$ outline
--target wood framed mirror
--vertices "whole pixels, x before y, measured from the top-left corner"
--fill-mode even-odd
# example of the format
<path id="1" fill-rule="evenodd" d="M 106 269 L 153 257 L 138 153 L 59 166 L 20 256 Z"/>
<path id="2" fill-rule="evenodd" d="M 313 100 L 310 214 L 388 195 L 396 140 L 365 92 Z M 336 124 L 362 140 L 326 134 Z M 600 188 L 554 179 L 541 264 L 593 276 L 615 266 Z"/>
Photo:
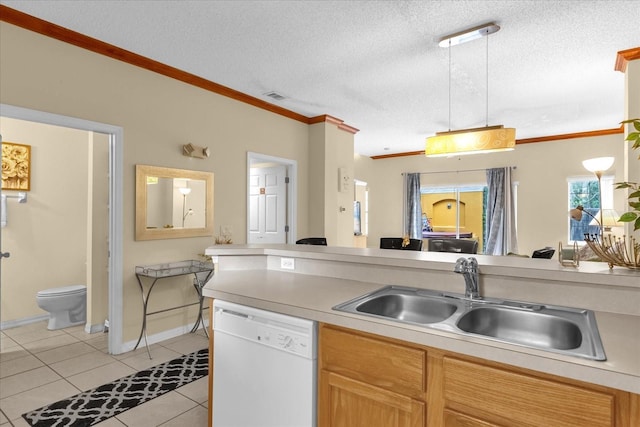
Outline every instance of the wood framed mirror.
<path id="1" fill-rule="evenodd" d="M 136 225 L 135 240 L 146 240 L 213 236 L 213 173 L 143 165 L 136 165 Z"/>

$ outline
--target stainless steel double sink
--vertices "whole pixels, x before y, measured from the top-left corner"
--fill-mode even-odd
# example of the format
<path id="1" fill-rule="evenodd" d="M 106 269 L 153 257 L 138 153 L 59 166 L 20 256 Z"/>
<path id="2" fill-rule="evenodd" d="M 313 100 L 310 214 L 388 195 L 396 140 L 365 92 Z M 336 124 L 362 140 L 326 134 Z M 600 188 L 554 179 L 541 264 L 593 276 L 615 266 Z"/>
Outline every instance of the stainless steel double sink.
<path id="1" fill-rule="evenodd" d="M 468 299 L 462 295 L 400 286 L 388 286 L 333 307 L 334 310 L 376 317 L 471 336 L 595 360 L 606 360 L 593 311 L 588 310 L 550 305 L 532 304 L 524 302 L 484 298 L 476 299 Z"/>

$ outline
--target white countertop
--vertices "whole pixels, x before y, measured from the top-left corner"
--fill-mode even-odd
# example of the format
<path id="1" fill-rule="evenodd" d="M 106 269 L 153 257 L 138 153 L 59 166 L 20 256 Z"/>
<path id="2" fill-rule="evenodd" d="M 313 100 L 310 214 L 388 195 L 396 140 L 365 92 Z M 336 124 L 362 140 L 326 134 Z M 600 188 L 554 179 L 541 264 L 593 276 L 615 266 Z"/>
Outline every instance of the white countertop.
<path id="1" fill-rule="evenodd" d="M 345 263 L 354 268 L 375 264 L 379 268 L 381 263 L 391 269 L 420 260 L 421 268 L 449 270 L 456 257 L 445 257 L 444 265 L 438 258 L 426 266 L 423 257 L 408 254 L 404 251 L 361 250 L 346 248 L 325 248 L 321 250 L 288 246 L 269 247 L 225 246 L 220 245 L 207 249 L 207 254 L 219 257 L 220 267 L 202 291 L 205 296 L 363 331 L 521 367 L 632 392 L 640 394 L 640 316 L 595 310 L 599 331 L 607 357 L 607 361 L 594 361 L 473 337 L 361 315 L 335 311 L 331 307 L 384 286 L 380 281 L 356 280 L 343 277 L 328 277 L 321 273 L 327 267 L 325 262 L 331 262 L 331 271 L 326 274 L 336 276 L 335 262 Z M 640 290 L 640 276 L 619 272 L 588 273 L 573 271 L 571 282 L 575 282 L 575 276 L 606 275 L 610 281 L 597 277 L 586 280 L 589 287 L 594 281 L 602 286 L 631 287 L 635 293 Z M 279 270 L 279 257 L 293 257 L 305 273 Z M 522 270 L 509 259 L 507 264 L 494 267 L 507 273 L 514 268 Z M 543 276 L 556 267 L 548 265 Z M 343 276 L 353 275 L 352 271 L 347 269 Z M 488 257 L 476 256 L 481 263 Z M 531 274 L 530 269 L 525 269 L 524 274 Z M 488 268 L 485 264 L 482 271 L 486 272 Z M 619 281 L 618 277 L 631 278 Z M 229 260 L 227 268 L 225 262 L 228 256 Z M 263 264 L 261 257 L 267 257 Z M 311 264 L 304 264 L 306 258 Z"/>
<path id="2" fill-rule="evenodd" d="M 230 255 L 237 256 L 262 255 L 285 256 L 323 260 L 333 260 L 366 264 L 409 267 L 413 268 L 450 271 L 457 258 L 469 255 L 454 253 L 390 250 L 370 248 L 356 248 L 304 245 L 214 245 L 205 250 L 205 255 L 220 256 Z M 615 286 L 631 287 L 640 290 L 640 271 L 617 267 L 609 269 L 607 263 L 582 261 L 578 268 L 564 267 L 555 259 L 537 259 L 512 256 L 494 256 L 477 254 L 473 256 L 478 260 L 482 274 L 508 276 L 522 278 L 531 278 L 564 282 L 568 281 Z"/>

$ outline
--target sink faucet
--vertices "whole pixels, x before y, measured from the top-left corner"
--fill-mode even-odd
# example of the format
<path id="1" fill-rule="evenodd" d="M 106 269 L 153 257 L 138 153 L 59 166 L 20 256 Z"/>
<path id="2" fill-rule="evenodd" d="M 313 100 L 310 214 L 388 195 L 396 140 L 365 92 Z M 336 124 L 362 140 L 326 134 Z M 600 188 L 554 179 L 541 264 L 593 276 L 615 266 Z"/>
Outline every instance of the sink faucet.
<path id="1" fill-rule="evenodd" d="M 465 282 L 465 297 L 471 299 L 476 299 L 480 298 L 479 291 L 479 285 L 478 262 L 473 256 L 467 259 L 463 258 L 458 259 L 454 268 L 454 272 L 463 274 Z"/>

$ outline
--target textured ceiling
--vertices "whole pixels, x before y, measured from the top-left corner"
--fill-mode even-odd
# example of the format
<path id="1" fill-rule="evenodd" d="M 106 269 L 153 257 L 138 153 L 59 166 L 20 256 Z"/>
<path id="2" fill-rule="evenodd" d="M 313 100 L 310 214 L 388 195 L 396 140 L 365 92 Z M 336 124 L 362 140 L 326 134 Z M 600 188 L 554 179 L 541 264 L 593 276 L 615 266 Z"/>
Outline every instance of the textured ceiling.
<path id="1" fill-rule="evenodd" d="M 329 114 L 360 130 L 355 137 L 355 152 L 368 156 L 422 150 L 425 137 L 442 130 L 485 126 L 499 124 L 517 128 L 517 139 L 614 128 L 624 119 L 624 74 L 613 70 L 617 52 L 640 46 L 640 1 L 267 1 L 4 1 L 4 5 L 183 70 L 307 116 Z M 444 50 L 436 44 L 442 36 L 492 21 L 503 27 L 499 32 L 486 38 Z M 287 98 L 276 102 L 264 94 L 273 90 Z M 449 68 L 452 76 L 449 96 Z"/>

